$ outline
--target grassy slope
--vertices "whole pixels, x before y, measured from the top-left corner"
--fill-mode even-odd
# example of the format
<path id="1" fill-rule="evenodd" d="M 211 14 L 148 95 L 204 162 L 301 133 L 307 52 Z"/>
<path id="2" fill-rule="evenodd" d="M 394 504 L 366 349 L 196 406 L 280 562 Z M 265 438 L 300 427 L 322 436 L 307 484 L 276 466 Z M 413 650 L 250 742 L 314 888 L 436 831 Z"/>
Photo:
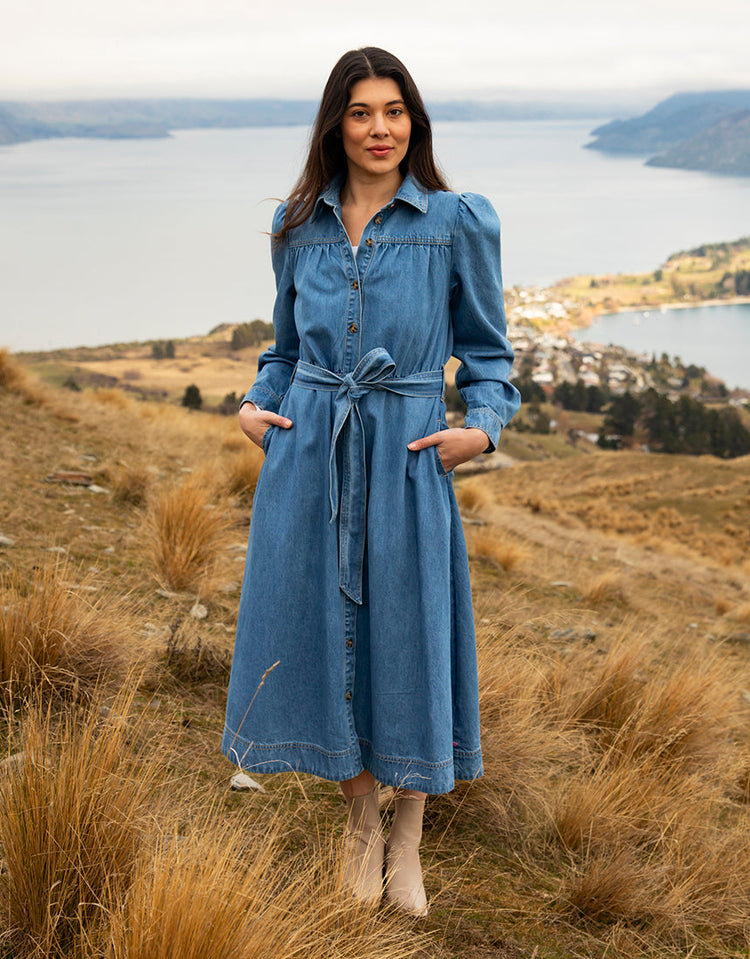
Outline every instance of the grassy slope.
<path id="1" fill-rule="evenodd" d="M 554 293 L 562 300 L 572 300 L 580 305 L 582 321 L 589 320 L 593 313 L 631 308 L 639 309 L 674 303 L 692 304 L 715 298 L 714 289 L 727 272 L 733 273 L 750 268 L 750 242 L 746 239 L 731 245 L 731 250 L 718 253 L 709 247 L 705 251 L 705 255 L 684 252 L 673 254 L 661 268 L 661 278 L 657 279 L 654 272 L 640 274 L 582 275 L 562 280 L 553 286 Z M 733 294 L 728 289 L 724 295 L 731 300 Z"/>
<path id="2" fill-rule="evenodd" d="M 750 463 L 617 453 L 530 462 L 487 476 L 461 479 L 456 486 L 467 521 L 479 636 L 487 776 L 481 783 L 430 803 L 423 847 L 432 911 L 424 927 L 431 940 L 418 954 L 437 957 L 678 956 L 731 956 L 745 949 L 742 925 L 729 914 L 750 904 L 749 869 L 725 857 L 704 882 L 698 866 L 728 839 L 749 859 L 744 785 L 746 709 L 741 691 L 749 688 L 750 571 L 746 559 L 750 524 Z M 227 661 L 238 600 L 249 508 L 248 497 L 230 493 L 229 478 L 243 444 L 233 421 L 134 401 L 115 392 L 64 394 L 50 406 L 0 388 L 2 534 L 15 538 L 15 546 L 0 550 L 0 572 L 6 588 L 15 569 L 29 581 L 53 544 L 68 551 L 68 581 L 87 584 L 92 599 L 127 600 L 125 657 L 148 664 L 133 709 L 148 703 L 149 736 L 159 743 L 164 776 L 173 782 L 169 795 L 187 829 L 212 805 L 238 833 L 283 813 L 286 855 L 318 848 L 324 835 L 342 830 L 342 806 L 334 786 L 310 778 L 266 777 L 269 796 L 228 792 L 230 767 L 218 752 Z M 230 523 L 211 581 L 171 599 L 158 595 L 155 569 L 148 562 L 149 511 L 167 486 L 195 476 Z M 86 469 L 106 490 L 122 490 L 139 469 L 146 475 L 143 504 L 43 479 L 57 469 Z M 656 774 L 637 765 L 657 741 L 659 767 L 679 770 L 644 799 L 639 786 Z M 632 808 L 608 808 L 625 769 Z M 674 712 L 665 707 L 670 677 L 681 675 Z M 188 613 L 197 596 L 208 608 L 206 620 L 192 620 Z M 604 783 L 604 799 L 592 800 L 597 783 Z M 688 688 L 696 692 L 692 705 L 680 698 Z"/>

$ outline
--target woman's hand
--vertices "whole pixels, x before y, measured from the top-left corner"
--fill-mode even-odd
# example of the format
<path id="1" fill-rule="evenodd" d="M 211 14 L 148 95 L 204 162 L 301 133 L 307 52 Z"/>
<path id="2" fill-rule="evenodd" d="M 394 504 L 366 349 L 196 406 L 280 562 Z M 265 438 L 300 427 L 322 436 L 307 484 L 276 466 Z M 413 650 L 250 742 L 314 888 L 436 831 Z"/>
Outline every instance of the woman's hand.
<path id="1" fill-rule="evenodd" d="M 252 402 L 248 401 L 241 406 L 239 413 L 239 419 L 240 427 L 248 438 L 262 449 L 263 437 L 268 428 L 273 425 L 288 429 L 293 425 L 291 420 L 272 412 L 258 409 Z"/>
<path id="2" fill-rule="evenodd" d="M 407 445 L 410 450 L 416 451 L 424 449 L 430 446 L 436 446 L 438 454 L 446 472 L 452 471 L 456 466 L 473 458 L 486 450 L 490 442 L 486 433 L 481 428 L 453 428 L 442 430 L 411 442 Z"/>

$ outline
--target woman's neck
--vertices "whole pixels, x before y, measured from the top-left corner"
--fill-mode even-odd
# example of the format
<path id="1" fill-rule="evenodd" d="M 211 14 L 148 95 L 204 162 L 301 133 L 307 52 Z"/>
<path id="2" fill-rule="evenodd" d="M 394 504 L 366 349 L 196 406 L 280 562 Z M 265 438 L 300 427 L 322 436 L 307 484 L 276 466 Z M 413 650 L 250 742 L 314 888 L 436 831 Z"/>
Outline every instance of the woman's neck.
<path id="1" fill-rule="evenodd" d="M 403 182 L 403 177 L 399 170 L 394 170 L 392 175 L 380 176 L 368 178 L 355 174 L 350 170 L 340 195 L 342 208 L 346 207 L 351 210 L 356 210 L 370 214 L 378 210 L 393 198 Z"/>

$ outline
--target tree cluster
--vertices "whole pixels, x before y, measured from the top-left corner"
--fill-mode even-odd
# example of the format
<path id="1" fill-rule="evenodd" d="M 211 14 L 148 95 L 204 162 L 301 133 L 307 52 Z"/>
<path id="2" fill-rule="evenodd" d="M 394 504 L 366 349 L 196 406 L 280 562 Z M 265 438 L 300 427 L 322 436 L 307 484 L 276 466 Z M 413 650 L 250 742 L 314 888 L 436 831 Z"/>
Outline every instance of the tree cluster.
<path id="1" fill-rule="evenodd" d="M 157 341 L 152 344 L 152 358 L 156 360 L 169 359 L 175 358 L 175 346 L 173 340 L 167 341 Z"/>
<path id="2" fill-rule="evenodd" d="M 724 458 L 732 458 L 750 453 L 750 432 L 743 424 L 737 410 L 728 407 L 712 408 L 684 394 L 675 401 L 652 388 L 638 396 L 627 392 L 611 399 L 599 437 L 599 444 L 607 448 L 619 445 L 622 437 L 632 437 L 637 431 L 644 434 L 649 447 L 654 451 L 694 455 L 709 454 Z"/>
<path id="3" fill-rule="evenodd" d="M 744 296 L 750 295 L 750 270 L 736 270 L 738 271 L 725 273 L 719 286 L 720 291 L 726 290 L 729 283 L 731 283 L 736 294 Z"/>
<path id="4" fill-rule="evenodd" d="M 248 347 L 253 347 L 258 346 L 265 341 L 273 338 L 274 332 L 272 324 L 258 319 L 256 319 L 248 323 L 239 324 L 234 330 L 231 338 L 230 347 L 233 351 Z"/>
<path id="5" fill-rule="evenodd" d="M 586 386 L 580 378 L 573 384 L 566 381 L 561 382 L 556 385 L 553 392 L 553 401 L 565 410 L 580 411 L 599 413 L 609 399 L 609 391 L 597 385 Z"/>

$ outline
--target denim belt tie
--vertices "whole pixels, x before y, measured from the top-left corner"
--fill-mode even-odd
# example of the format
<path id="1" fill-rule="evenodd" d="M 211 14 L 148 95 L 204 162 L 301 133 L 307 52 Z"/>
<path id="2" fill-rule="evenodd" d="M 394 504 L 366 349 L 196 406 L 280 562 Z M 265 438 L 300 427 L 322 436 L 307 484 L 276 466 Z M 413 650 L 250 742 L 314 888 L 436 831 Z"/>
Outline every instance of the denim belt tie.
<path id="1" fill-rule="evenodd" d="M 357 604 L 362 604 L 362 583 L 364 550 L 366 533 L 366 496 L 367 484 L 365 450 L 365 431 L 358 405 L 362 397 L 372 390 L 387 391 L 413 397 L 442 397 L 444 381 L 442 370 L 414 374 L 403 377 L 394 377 L 395 363 L 385 348 L 376 348 L 367 353 L 352 372 L 341 374 L 300 361 L 296 365 L 293 385 L 308 389 L 336 392 L 334 403 L 334 418 L 329 459 L 329 494 L 332 524 L 339 517 L 339 588 Z M 343 477 L 340 498 L 337 459 L 337 448 L 340 441 L 343 445 Z"/>

